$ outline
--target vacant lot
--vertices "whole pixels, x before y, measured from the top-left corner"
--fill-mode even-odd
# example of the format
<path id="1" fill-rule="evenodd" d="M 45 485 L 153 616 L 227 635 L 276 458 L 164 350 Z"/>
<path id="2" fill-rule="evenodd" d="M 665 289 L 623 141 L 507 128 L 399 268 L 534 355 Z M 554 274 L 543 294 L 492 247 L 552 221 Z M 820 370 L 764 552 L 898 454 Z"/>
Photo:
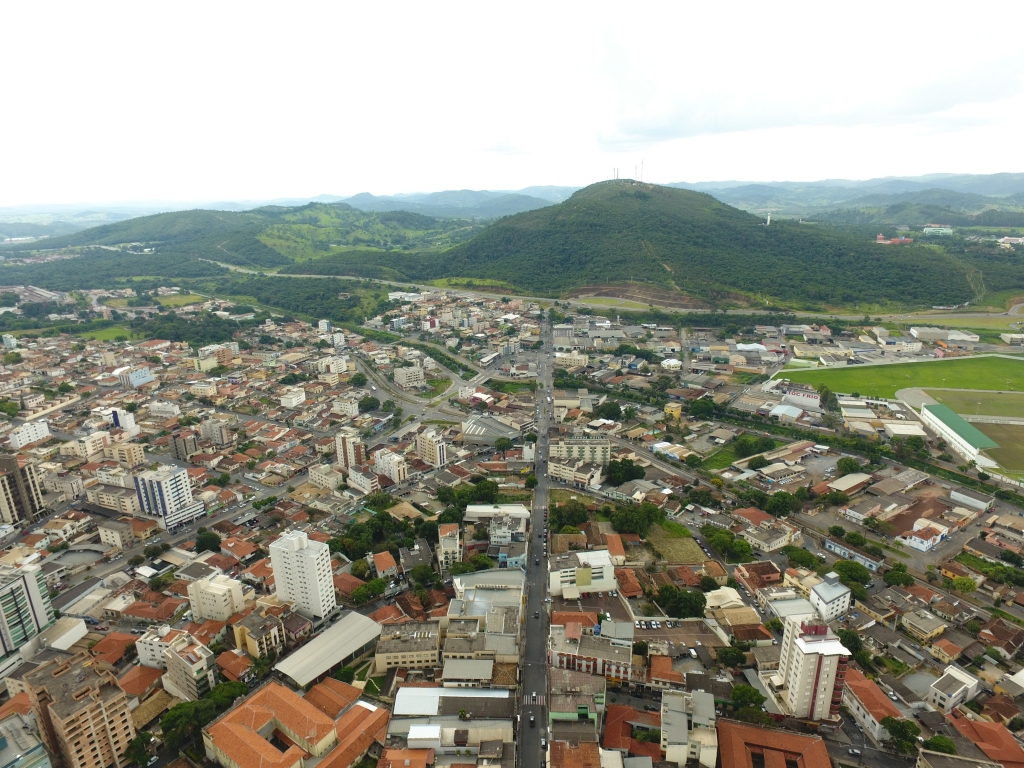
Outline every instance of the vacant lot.
<path id="1" fill-rule="evenodd" d="M 932 390 L 926 392 L 938 402 L 946 405 L 958 414 L 969 415 L 1006 416 L 1024 417 L 1024 393 Z"/>
<path id="2" fill-rule="evenodd" d="M 991 390 L 998 389 L 1024 391 L 1024 361 L 995 357 L 976 357 L 930 362 L 902 363 L 827 369 L 787 370 L 783 375 L 789 379 L 817 386 L 823 384 L 836 393 L 856 393 L 860 395 L 892 398 L 898 390 L 911 387 Z"/>
<path id="3" fill-rule="evenodd" d="M 118 326 L 114 326 L 108 328 L 82 333 L 82 337 L 98 340 L 108 341 L 113 340 L 119 336 L 123 336 L 128 339 L 133 338 L 133 332 L 126 328 Z"/>
<path id="4" fill-rule="evenodd" d="M 197 294 L 183 294 L 181 295 L 170 295 L 157 298 L 160 304 L 167 307 L 178 307 L 196 303 L 202 303 L 208 298 Z"/>
<path id="5" fill-rule="evenodd" d="M 708 559 L 692 537 L 683 537 L 676 529 L 683 527 L 676 523 L 672 525 L 666 522 L 666 527 L 655 526 L 648 532 L 647 540 L 663 557 L 667 562 L 680 564 L 701 563 Z"/>
<path id="6" fill-rule="evenodd" d="M 1014 425 L 977 423 L 973 424 L 986 435 L 998 443 L 1000 447 L 996 449 L 990 449 L 984 452 L 1006 469 L 1019 471 L 1024 470 L 1024 426 Z"/>

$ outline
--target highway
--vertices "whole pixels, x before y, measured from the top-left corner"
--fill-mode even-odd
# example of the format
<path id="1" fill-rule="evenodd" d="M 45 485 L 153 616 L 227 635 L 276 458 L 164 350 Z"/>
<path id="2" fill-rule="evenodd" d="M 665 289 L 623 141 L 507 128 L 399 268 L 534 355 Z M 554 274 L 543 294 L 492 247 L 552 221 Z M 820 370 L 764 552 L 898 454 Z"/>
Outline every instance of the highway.
<path id="1" fill-rule="evenodd" d="M 552 363 L 546 352 L 551 349 L 550 325 L 545 321 L 542 327 L 542 339 L 545 343 L 545 349 L 538 357 L 538 372 L 536 397 L 538 410 L 536 430 L 537 438 L 536 476 L 539 484 L 535 487 L 531 521 L 530 540 L 526 585 L 525 650 L 522 655 L 520 725 L 518 759 L 519 765 L 544 764 L 544 753 L 541 747 L 541 739 L 548 739 L 546 699 L 548 686 L 546 653 L 548 620 L 545 600 L 547 596 L 547 564 L 544 510 L 548 503 L 549 482 L 547 477 L 548 431 L 552 417 L 552 407 L 548 402 L 552 384 Z M 530 725 L 530 717 L 535 718 L 535 725 Z"/>

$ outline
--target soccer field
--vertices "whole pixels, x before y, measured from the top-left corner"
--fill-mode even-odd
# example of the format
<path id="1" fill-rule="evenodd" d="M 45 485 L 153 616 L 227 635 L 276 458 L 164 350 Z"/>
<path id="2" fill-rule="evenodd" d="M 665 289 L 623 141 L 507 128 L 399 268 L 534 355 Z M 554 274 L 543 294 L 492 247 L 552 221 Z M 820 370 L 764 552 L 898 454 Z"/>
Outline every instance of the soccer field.
<path id="1" fill-rule="evenodd" d="M 795 382 L 809 383 L 816 387 L 824 383 L 832 392 L 892 398 L 898 390 L 906 388 L 940 388 L 1024 391 L 1024 361 L 997 357 L 973 357 L 931 362 L 902 363 L 836 368 L 819 368 L 807 370 L 785 370 L 779 375 Z"/>
<path id="2" fill-rule="evenodd" d="M 984 452 L 1000 464 L 1004 468 L 1008 470 L 1020 471 L 1024 470 L 1024 426 L 1016 425 L 974 423 L 974 426 L 1001 446 L 997 449 L 989 449 Z"/>
<path id="3" fill-rule="evenodd" d="M 1012 416 L 1024 417 L 1024 393 L 930 390 L 926 393 L 938 402 L 947 406 L 957 413 L 963 415 Z"/>

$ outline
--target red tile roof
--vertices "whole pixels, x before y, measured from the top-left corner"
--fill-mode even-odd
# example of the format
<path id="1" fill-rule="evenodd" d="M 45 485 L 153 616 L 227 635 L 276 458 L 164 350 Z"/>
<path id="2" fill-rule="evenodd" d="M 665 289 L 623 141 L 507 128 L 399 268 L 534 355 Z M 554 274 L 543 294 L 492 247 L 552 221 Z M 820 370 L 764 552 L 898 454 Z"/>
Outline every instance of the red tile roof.
<path id="1" fill-rule="evenodd" d="M 138 639 L 137 635 L 117 632 L 110 632 L 90 649 L 91 654 L 99 661 L 107 662 L 112 665 L 118 663 L 124 656 L 128 648 L 134 645 Z"/>
<path id="2" fill-rule="evenodd" d="M 224 651 L 216 657 L 216 661 L 226 679 L 237 682 L 240 681 L 246 672 L 253 664 L 252 660 L 247 656 L 243 654 L 239 655 L 231 651 Z"/>
<path id="3" fill-rule="evenodd" d="M 720 765 L 732 768 L 753 768 L 757 757 L 757 765 L 767 768 L 786 768 L 792 764 L 800 768 L 833 768 L 825 743 L 821 737 L 797 734 L 793 732 L 744 724 L 732 720 L 718 719 L 717 726 Z"/>
<path id="4" fill-rule="evenodd" d="M 969 720 L 964 717 L 955 717 L 951 715 L 947 717 L 960 734 L 980 748 L 990 760 L 1004 764 L 1004 768 L 1024 768 L 1024 750 L 1009 731 L 1003 724 Z"/>
<path id="5" fill-rule="evenodd" d="M 684 680 L 683 674 L 672 669 L 672 657 L 657 655 L 652 655 L 649 657 L 650 665 L 650 678 L 653 680 L 662 680 L 682 684 Z"/>
<path id="6" fill-rule="evenodd" d="M 892 702 L 882 691 L 874 681 L 868 679 L 858 670 L 851 667 L 847 671 L 845 680 L 847 689 L 858 699 L 865 710 L 872 715 L 876 722 L 880 722 L 886 717 L 902 718 L 902 715 Z"/>
<path id="7" fill-rule="evenodd" d="M 626 568 L 616 568 L 614 572 L 619 588 L 619 590 L 625 598 L 638 597 L 644 593 L 642 589 L 636 575 L 632 569 Z"/>
<path id="8" fill-rule="evenodd" d="M 339 741 L 338 745 L 319 763 L 318 768 L 349 768 L 364 756 L 375 742 L 384 743 L 390 716 L 389 710 L 359 701 L 337 721 L 336 725 Z"/>
<path id="9" fill-rule="evenodd" d="M 632 707 L 614 704 L 607 706 L 607 711 L 603 745 L 604 749 L 624 750 L 633 756 L 648 756 L 655 760 L 660 760 L 660 743 L 637 741 L 632 735 L 634 726 L 660 729 L 661 723 L 660 713 L 641 712 Z"/>
<path id="10" fill-rule="evenodd" d="M 144 695 L 164 674 L 165 670 L 138 665 L 131 668 L 118 682 L 126 694 L 139 697 Z"/>
<path id="11" fill-rule="evenodd" d="M 555 625 L 567 625 L 571 623 L 593 627 L 598 623 L 597 612 L 552 611 L 551 615 L 550 624 Z"/>
<path id="12" fill-rule="evenodd" d="M 359 699 L 360 695 L 360 690 L 350 685 L 333 678 L 328 678 L 313 687 L 304 695 L 307 701 L 333 719 Z"/>
<path id="13" fill-rule="evenodd" d="M 366 584 L 363 581 L 349 573 L 344 573 L 333 575 L 333 581 L 336 591 L 340 594 L 347 597 L 351 595 L 354 590 Z"/>

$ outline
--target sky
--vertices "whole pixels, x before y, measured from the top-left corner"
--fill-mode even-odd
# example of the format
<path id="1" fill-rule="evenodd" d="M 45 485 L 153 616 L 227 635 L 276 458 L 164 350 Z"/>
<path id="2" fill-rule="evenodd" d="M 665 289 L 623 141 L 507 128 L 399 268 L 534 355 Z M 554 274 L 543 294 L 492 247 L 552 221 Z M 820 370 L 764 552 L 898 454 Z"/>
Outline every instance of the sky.
<path id="1" fill-rule="evenodd" d="M 0 206 L 113 201 L 238 201 L 333 194 L 422 192 L 449 189 L 517 189 L 532 185 L 584 185 L 643 167 L 644 181 L 788 180 L 1024 171 L 1024 48 L 1012 41 L 1024 18 L 1024 2 L 748 3 L 508 3 L 10 2 L 0 4 L 0 94 Z"/>

